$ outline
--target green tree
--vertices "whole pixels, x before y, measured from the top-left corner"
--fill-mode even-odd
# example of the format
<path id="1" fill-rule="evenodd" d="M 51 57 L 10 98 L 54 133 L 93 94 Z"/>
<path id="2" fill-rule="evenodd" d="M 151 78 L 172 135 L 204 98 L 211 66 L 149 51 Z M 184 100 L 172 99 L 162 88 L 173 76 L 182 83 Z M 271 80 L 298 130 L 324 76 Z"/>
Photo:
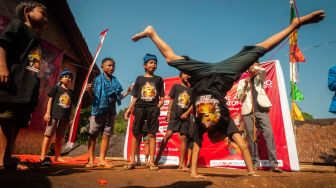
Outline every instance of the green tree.
<path id="1" fill-rule="evenodd" d="M 302 114 L 305 120 L 311 120 L 315 118 L 310 114 L 306 112 L 302 112 Z"/>
<path id="2" fill-rule="evenodd" d="M 90 106 L 82 109 L 81 108 L 80 120 L 78 126 L 77 132 L 77 136 L 76 143 L 82 144 L 86 144 L 86 143 L 88 139 L 88 133 L 87 131 L 89 123 L 89 119 L 91 115 L 91 108 Z"/>
<path id="3" fill-rule="evenodd" d="M 126 133 L 127 127 L 127 120 L 124 119 L 124 114 L 127 108 L 123 109 L 121 109 L 118 113 L 115 120 L 114 133 L 114 134 L 119 135 L 124 135 Z"/>

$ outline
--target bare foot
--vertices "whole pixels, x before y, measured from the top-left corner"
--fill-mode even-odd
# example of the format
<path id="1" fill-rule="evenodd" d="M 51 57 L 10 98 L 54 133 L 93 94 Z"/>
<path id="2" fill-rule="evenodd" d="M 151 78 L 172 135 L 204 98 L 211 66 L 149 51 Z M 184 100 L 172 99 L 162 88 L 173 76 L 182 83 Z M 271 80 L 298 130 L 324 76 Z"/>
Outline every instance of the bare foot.
<path id="1" fill-rule="evenodd" d="M 322 21 L 325 17 L 326 15 L 324 11 L 322 10 L 317 10 L 319 11 L 315 11 L 307 15 L 303 16 L 299 18 L 295 18 L 293 19 L 293 23 L 296 23 L 302 25 L 308 24 L 315 23 Z"/>
<path id="2" fill-rule="evenodd" d="M 135 42 L 143 38 L 149 37 L 153 32 L 154 30 L 152 26 L 147 26 L 144 31 L 141 32 L 136 34 L 131 38 L 133 42 Z"/>
<path id="3" fill-rule="evenodd" d="M 193 178 L 199 179 L 203 178 L 201 179 L 207 179 L 207 177 L 202 175 L 196 174 L 191 174 L 192 179 Z"/>
<path id="4" fill-rule="evenodd" d="M 56 158 L 55 158 L 54 162 L 67 162 L 67 161 L 60 157 Z"/>
<path id="5" fill-rule="evenodd" d="M 185 167 L 181 166 L 177 168 L 179 169 L 177 170 L 184 172 L 188 172 L 191 170 L 189 168 L 184 166 Z"/>

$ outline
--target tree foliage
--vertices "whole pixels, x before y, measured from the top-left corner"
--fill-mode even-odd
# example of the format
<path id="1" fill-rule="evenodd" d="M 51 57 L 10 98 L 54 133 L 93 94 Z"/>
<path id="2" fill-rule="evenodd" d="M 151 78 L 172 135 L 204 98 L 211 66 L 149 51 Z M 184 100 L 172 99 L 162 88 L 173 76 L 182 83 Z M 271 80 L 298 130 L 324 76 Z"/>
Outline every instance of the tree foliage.
<path id="1" fill-rule="evenodd" d="M 310 114 L 306 112 L 302 112 L 302 114 L 305 120 L 311 120 L 315 118 Z"/>
<path id="2" fill-rule="evenodd" d="M 114 133 L 114 134 L 119 135 L 124 135 L 126 133 L 127 127 L 127 120 L 124 119 L 124 114 L 127 108 L 123 109 L 121 109 L 118 113 L 115 120 Z"/>

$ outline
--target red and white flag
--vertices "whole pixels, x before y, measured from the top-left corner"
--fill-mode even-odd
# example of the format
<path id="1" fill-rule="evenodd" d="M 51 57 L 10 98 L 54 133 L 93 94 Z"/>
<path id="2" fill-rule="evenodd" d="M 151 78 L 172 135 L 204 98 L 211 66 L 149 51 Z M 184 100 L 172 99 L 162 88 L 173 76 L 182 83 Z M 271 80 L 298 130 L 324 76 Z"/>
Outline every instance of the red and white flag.
<path id="1" fill-rule="evenodd" d="M 72 148 L 75 142 L 76 138 L 77 130 L 80 117 L 81 108 L 81 104 L 83 96 L 85 92 L 88 82 L 89 77 L 91 73 L 97 58 L 107 34 L 108 29 L 104 29 L 100 34 L 100 39 L 101 37 L 100 43 L 98 47 L 92 63 L 91 64 L 85 79 L 82 87 L 81 90 L 75 112 L 71 126 L 71 128 L 69 134 L 68 141 L 65 148 L 68 149 L 68 148 Z"/>

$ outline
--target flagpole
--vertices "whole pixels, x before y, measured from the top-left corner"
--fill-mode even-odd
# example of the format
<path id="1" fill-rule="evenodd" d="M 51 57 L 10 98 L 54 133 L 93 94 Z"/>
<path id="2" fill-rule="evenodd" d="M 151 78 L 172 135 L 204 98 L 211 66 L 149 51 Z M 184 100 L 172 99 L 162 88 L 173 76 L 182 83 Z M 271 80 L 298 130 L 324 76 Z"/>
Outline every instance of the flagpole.
<path id="1" fill-rule="evenodd" d="M 290 40 L 289 45 L 290 45 L 289 49 L 290 53 L 289 58 L 290 66 L 292 67 L 290 67 L 292 71 L 291 72 L 290 87 L 291 85 L 291 106 L 292 110 L 291 111 L 291 116 L 292 124 L 294 131 L 294 135 L 295 133 L 295 122 L 293 116 L 293 111 L 294 95 L 294 88 L 293 84 L 294 78 L 294 70 L 293 63 L 295 62 L 291 62 L 291 49 L 292 41 L 291 43 L 292 38 L 291 38 L 293 33 L 291 33 L 290 36 Z M 290 18 L 290 23 L 292 22 L 293 18 L 292 11 L 293 1 L 291 0 L 289 0 L 290 8 L 290 13 L 291 11 Z M 293 32 L 295 32 L 294 30 Z"/>
<path id="2" fill-rule="evenodd" d="M 68 141 L 65 148 L 66 149 L 72 148 L 74 144 L 77 132 L 77 131 L 79 120 L 81 109 L 81 104 L 86 88 L 88 83 L 89 77 L 95 64 L 97 58 L 99 54 L 104 41 L 105 40 L 108 29 L 106 29 L 100 33 L 101 39 L 100 43 L 96 51 L 96 53 L 92 62 L 89 69 L 83 84 L 75 110 L 75 114 L 72 121 L 71 125 L 71 129 L 70 129 Z"/>

